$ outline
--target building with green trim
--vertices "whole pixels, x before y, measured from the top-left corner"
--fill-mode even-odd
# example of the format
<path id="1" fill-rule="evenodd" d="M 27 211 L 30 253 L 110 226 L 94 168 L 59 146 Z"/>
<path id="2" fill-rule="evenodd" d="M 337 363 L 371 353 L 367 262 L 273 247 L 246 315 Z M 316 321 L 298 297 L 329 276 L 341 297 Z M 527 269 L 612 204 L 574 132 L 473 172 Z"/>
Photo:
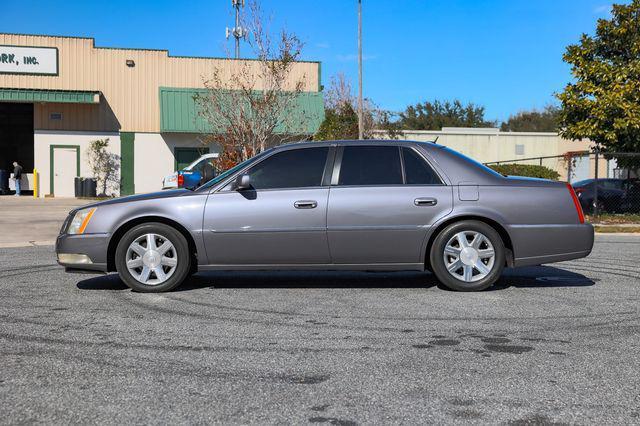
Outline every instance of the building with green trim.
<path id="1" fill-rule="evenodd" d="M 256 73 L 256 91 L 261 89 L 257 61 L 214 58 L 172 56 L 165 50 L 96 47 L 92 38 L 13 34 L 0 34 L 0 169 L 8 169 L 13 161 L 21 162 L 26 172 L 22 188 L 33 188 L 33 168 L 39 171 L 40 195 L 73 196 L 73 177 L 90 175 L 86 152 L 90 141 L 108 138 L 110 151 L 120 160 L 119 184 L 114 184 L 110 191 L 118 196 L 160 190 L 163 177 L 204 151 L 216 152 L 217 146 L 202 147 L 202 134 L 216 132 L 199 115 L 194 96 L 204 90 L 203 81 L 216 70 L 224 78 L 229 78 L 240 65 Z M 304 114 L 308 122 L 303 133 L 314 134 L 324 117 L 320 77 L 320 62 L 295 62 L 290 77 L 292 82 L 303 81 L 303 89 L 297 98 L 294 114 Z"/>

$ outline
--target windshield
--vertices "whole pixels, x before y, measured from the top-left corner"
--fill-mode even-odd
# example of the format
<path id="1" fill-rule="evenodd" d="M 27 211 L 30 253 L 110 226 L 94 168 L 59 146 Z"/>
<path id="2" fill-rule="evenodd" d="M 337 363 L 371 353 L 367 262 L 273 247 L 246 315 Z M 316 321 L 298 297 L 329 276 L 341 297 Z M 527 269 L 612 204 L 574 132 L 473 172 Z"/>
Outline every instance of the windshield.
<path id="1" fill-rule="evenodd" d="M 269 149 L 253 157 L 248 159 L 225 171 L 221 173 L 214 178 L 205 183 L 196 189 L 203 189 L 210 188 L 240 170 L 262 157 L 271 151 L 273 149 Z"/>

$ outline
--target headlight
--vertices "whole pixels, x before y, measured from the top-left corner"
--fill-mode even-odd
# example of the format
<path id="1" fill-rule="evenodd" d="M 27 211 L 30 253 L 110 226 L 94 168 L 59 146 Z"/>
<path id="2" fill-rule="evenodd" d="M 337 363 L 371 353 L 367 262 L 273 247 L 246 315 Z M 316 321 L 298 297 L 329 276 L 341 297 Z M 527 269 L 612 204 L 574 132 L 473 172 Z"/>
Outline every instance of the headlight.
<path id="1" fill-rule="evenodd" d="M 77 211 L 72 220 L 68 228 L 67 233 L 70 234 L 83 234 L 90 220 L 97 208 L 90 208 Z"/>

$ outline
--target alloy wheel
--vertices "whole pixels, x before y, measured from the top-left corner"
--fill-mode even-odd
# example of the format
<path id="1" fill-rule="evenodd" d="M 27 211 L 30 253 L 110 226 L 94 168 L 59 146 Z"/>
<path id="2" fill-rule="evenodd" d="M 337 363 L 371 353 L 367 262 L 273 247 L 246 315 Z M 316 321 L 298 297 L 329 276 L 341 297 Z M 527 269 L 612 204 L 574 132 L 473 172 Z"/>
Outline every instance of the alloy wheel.
<path id="1" fill-rule="evenodd" d="M 492 271 L 495 261 L 495 250 L 489 239 L 482 233 L 475 231 L 462 231 L 451 237 L 445 246 L 443 256 L 445 266 L 450 275 L 461 281 L 468 282 L 476 282 L 486 277 Z"/>
<path id="2" fill-rule="evenodd" d="M 125 260 L 127 268 L 130 274 L 139 282 L 146 285 L 159 285 L 166 281 L 172 276 L 176 269 L 178 262 L 178 258 L 176 250 L 174 246 L 169 239 L 161 235 L 153 233 L 148 233 L 136 238 L 128 247 Z"/>

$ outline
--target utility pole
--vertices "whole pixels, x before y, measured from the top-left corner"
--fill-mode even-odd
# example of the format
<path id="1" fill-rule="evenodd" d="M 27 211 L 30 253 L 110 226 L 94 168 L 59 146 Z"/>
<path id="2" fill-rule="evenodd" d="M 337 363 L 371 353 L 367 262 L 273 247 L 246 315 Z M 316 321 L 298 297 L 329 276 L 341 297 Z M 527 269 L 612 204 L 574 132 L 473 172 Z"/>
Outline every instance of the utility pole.
<path id="1" fill-rule="evenodd" d="M 228 40 L 231 34 L 235 39 L 235 58 L 238 59 L 240 58 L 240 39 L 246 38 L 247 33 L 245 29 L 241 26 L 240 19 L 240 9 L 244 7 L 245 1 L 243 0 L 231 0 L 232 6 L 235 10 L 235 27 L 231 28 L 227 27 L 226 30 L 226 37 Z"/>
<path id="2" fill-rule="evenodd" d="M 358 0 L 358 69 L 358 76 L 359 80 L 358 84 L 359 88 L 358 99 L 358 136 L 360 140 L 364 139 L 363 105 L 362 82 L 362 0 Z"/>

